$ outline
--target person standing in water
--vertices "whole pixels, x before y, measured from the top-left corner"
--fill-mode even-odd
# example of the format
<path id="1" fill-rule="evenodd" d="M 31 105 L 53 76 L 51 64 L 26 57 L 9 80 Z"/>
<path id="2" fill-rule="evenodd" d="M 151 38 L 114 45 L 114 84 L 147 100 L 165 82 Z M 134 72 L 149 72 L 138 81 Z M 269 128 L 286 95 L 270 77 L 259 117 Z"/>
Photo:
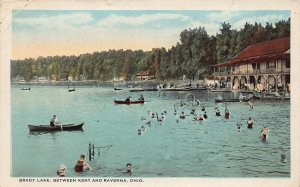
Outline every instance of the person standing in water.
<path id="1" fill-rule="evenodd" d="M 229 119 L 230 117 L 230 113 L 227 107 L 225 109 L 225 119 Z"/>
<path id="2" fill-rule="evenodd" d="M 85 159 L 85 155 L 80 155 L 80 158 L 75 166 L 75 172 L 83 172 L 88 170 L 92 170 L 91 166 L 87 163 Z"/>
<path id="3" fill-rule="evenodd" d="M 253 121 L 251 117 L 250 116 L 247 122 L 248 127 L 247 125 L 248 128 L 253 128 Z"/>
<path id="4" fill-rule="evenodd" d="M 267 127 L 263 127 L 265 128 L 261 130 L 261 139 L 262 141 L 266 141 L 268 137 L 268 135 L 270 131 L 271 130 Z"/>

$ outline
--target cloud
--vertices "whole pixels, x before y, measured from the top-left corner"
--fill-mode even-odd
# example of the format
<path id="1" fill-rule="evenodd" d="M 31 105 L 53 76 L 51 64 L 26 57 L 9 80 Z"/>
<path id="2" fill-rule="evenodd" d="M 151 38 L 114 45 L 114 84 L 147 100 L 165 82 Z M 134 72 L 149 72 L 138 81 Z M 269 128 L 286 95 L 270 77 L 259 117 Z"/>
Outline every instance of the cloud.
<path id="1" fill-rule="evenodd" d="M 100 21 L 99 21 L 97 25 L 101 27 L 111 27 L 115 26 L 119 24 L 124 24 L 133 26 L 144 25 L 150 22 L 156 22 L 166 20 L 174 20 L 182 22 L 186 22 L 188 23 L 192 22 L 192 19 L 189 17 L 184 15 L 178 14 L 172 14 L 158 13 L 156 14 L 146 14 L 138 16 L 122 16 L 113 14 L 106 18 Z"/>
<path id="2" fill-rule="evenodd" d="M 224 22 L 227 21 L 231 20 L 234 17 L 236 17 L 240 15 L 240 13 L 236 11 L 219 11 L 221 12 L 207 14 L 209 15 L 207 17 L 212 21 Z"/>
<path id="3" fill-rule="evenodd" d="M 254 24 L 255 22 L 260 23 L 263 25 L 265 25 L 267 22 L 275 24 L 273 23 L 283 20 L 287 20 L 287 17 L 283 15 L 275 14 L 271 14 L 273 15 L 257 16 L 245 18 L 242 19 L 237 22 L 233 23 L 232 26 L 233 29 L 239 30 L 244 27 L 244 26 L 246 22 L 250 24 Z"/>
<path id="4" fill-rule="evenodd" d="M 191 25 L 191 28 L 204 27 L 208 34 L 209 35 L 214 35 L 219 32 L 219 23 L 216 23 L 212 22 L 206 23 L 198 21 L 194 21 Z"/>
<path id="5" fill-rule="evenodd" d="M 18 18 L 13 19 L 13 22 L 19 24 L 35 27 L 41 30 L 44 29 L 52 29 L 54 28 L 59 29 L 74 25 L 77 26 L 86 24 L 94 20 L 91 14 L 87 13 L 76 13 L 74 14 L 67 14 L 61 15 L 49 16 L 43 15 L 38 17 Z"/>

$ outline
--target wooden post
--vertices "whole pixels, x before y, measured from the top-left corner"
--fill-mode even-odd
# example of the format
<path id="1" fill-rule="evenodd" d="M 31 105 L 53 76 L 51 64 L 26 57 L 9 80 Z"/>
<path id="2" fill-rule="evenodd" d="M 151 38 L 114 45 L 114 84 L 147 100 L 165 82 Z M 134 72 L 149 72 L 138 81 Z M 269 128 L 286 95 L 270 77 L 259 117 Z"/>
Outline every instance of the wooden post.
<path id="1" fill-rule="evenodd" d="M 89 153 L 89 161 L 91 161 L 91 143 L 89 143 L 89 149 L 88 147 Z"/>

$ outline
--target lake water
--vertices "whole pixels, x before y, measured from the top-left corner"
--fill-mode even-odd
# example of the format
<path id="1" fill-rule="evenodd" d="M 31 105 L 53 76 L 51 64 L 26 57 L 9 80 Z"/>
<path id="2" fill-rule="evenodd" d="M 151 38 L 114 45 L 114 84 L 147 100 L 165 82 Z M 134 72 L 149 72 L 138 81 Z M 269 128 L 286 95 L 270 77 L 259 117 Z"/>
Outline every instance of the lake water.
<path id="1" fill-rule="evenodd" d="M 224 120 L 224 104 L 218 105 L 223 116 L 219 117 L 215 116 L 214 110 L 216 106 L 214 99 L 219 95 L 226 97 L 238 97 L 238 94 L 228 93 L 212 93 L 208 91 L 178 92 L 143 92 L 146 102 L 142 105 L 115 105 L 113 99 L 122 100 L 129 96 L 137 98 L 140 93 L 133 93 L 125 89 L 115 92 L 111 86 L 86 86 L 76 87 L 76 92 L 69 92 L 65 86 L 32 86 L 30 91 L 20 90 L 23 86 L 13 85 L 11 90 L 12 118 L 12 177 L 56 177 L 56 172 L 61 164 L 67 166 L 67 177 L 290 177 L 290 101 L 254 101 L 254 110 L 245 103 L 232 103 L 226 104 L 232 115 L 230 120 Z M 77 123 L 84 121 L 83 131 L 47 133 L 29 133 L 28 124 L 48 124 L 53 114 L 56 114 L 62 123 Z M 209 118 L 201 123 L 194 123 L 191 116 L 181 119 L 174 115 L 174 103 L 178 112 L 189 114 L 192 108 L 191 102 L 194 96 L 200 100 L 205 107 Z M 73 169 L 81 154 L 87 155 L 89 142 L 97 147 L 111 146 L 99 150 L 95 148 L 95 157 L 90 163 L 93 169 L 83 174 L 76 174 Z M 148 111 L 160 113 L 167 110 L 167 115 L 162 125 L 150 118 Z M 265 142 L 261 142 L 259 137 L 261 129 L 267 125 L 270 129 L 269 139 Z M 131 176 L 124 173 L 128 161 L 132 164 L 133 172 Z M 249 116 L 253 116 L 254 124 L 253 129 L 248 129 L 246 123 Z M 141 125 L 145 125 L 147 131 L 142 135 L 138 135 L 137 132 Z M 151 127 L 146 125 L 139 119 L 143 116 L 151 121 Z M 287 162 L 280 162 L 281 154 L 285 154 L 288 158 Z M 236 123 L 241 120 L 243 124 L 239 133 Z M 195 107 L 197 114 L 203 113 L 200 107 Z M 179 107 L 181 99 L 185 102 L 185 106 Z"/>

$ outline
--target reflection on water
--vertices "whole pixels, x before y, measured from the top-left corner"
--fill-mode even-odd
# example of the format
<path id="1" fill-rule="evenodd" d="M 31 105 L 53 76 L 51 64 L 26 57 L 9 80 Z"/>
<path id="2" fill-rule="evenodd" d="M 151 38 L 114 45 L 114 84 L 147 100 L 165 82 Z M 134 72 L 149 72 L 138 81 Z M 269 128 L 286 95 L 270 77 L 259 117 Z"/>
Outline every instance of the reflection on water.
<path id="1" fill-rule="evenodd" d="M 65 87 L 33 86 L 30 92 L 22 92 L 18 86 L 12 86 L 12 159 L 13 170 L 12 175 L 18 177 L 56 177 L 56 171 L 61 164 L 67 166 L 67 177 L 227 177 L 290 177 L 290 101 L 254 101 L 254 109 L 250 109 L 247 103 L 215 103 L 214 99 L 221 93 L 211 93 L 207 91 L 179 92 L 143 92 L 146 101 L 144 105 L 115 105 L 113 99 L 122 100 L 130 96 L 134 99 L 138 98 L 141 93 L 132 93 L 125 89 L 116 91 L 109 87 L 78 87 L 75 92 L 68 92 Z M 76 123 L 84 121 L 83 131 L 33 132 L 28 132 L 28 124 L 47 124 L 54 113 L 64 123 Z M 81 154 L 88 155 L 88 148 L 89 142 L 97 147 L 113 146 L 103 149 L 95 150 L 95 157 L 91 162 L 92 170 L 82 174 L 75 173 L 73 169 Z M 195 109 L 197 115 L 203 114 L 202 109 L 203 105 L 208 116 L 207 120 L 200 122 L 194 122 L 191 110 Z M 260 132 L 265 125 L 271 129 L 266 142 L 261 142 Z M 131 176 L 127 176 L 125 165 L 132 162 L 133 172 Z M 239 94 L 231 93 L 223 93 L 222 98 L 238 98 Z M 224 113 L 226 106 L 232 114 L 230 120 L 224 120 Z M 251 115 L 254 121 L 253 129 L 248 129 L 246 122 Z M 142 136 L 137 133 L 142 125 L 146 128 Z M 222 116 L 215 116 L 215 107 L 219 108 Z M 286 154 L 287 162 L 281 162 L 281 154 Z M 184 111 L 185 119 L 180 119 L 178 115 Z M 242 124 L 240 130 L 236 130 L 239 120 Z M 197 99 L 201 102 L 201 107 L 194 103 Z M 152 112 L 156 115 L 153 119 L 148 112 Z M 163 123 L 158 122 L 157 118 L 162 119 Z M 181 101 L 185 104 L 180 106 Z M 31 165 L 33 159 L 35 164 Z M 146 120 L 141 120 L 142 116 Z M 174 109 L 175 104 L 176 116 Z"/>

